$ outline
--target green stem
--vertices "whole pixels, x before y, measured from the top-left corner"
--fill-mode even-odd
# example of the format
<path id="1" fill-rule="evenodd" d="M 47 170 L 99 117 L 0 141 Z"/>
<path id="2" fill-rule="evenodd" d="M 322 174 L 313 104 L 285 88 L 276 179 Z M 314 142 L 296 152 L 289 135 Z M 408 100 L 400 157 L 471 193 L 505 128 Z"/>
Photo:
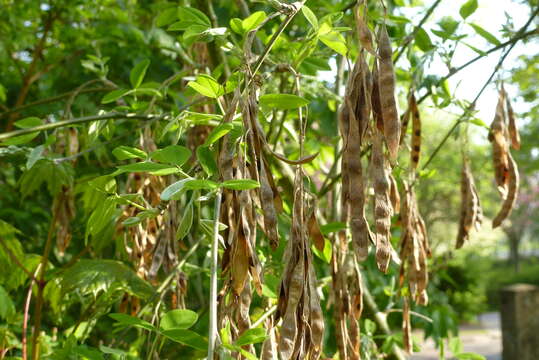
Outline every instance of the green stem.
<path id="1" fill-rule="evenodd" d="M 214 354 L 217 336 L 217 290 L 218 253 L 219 241 L 219 227 L 220 211 L 222 195 L 219 190 L 216 195 L 214 215 L 215 218 L 213 230 L 213 238 L 211 246 L 210 291 L 209 322 L 208 351 L 207 359 L 210 360 L 214 359 Z"/>
<path id="2" fill-rule="evenodd" d="M 0 134 L 0 142 L 10 138 L 40 131 L 44 131 L 72 125 L 95 121 L 118 119 L 127 119 L 150 120 L 163 116 L 129 114 L 113 112 L 101 115 L 94 115 L 70 119 L 42 125 L 30 128 L 17 130 Z"/>

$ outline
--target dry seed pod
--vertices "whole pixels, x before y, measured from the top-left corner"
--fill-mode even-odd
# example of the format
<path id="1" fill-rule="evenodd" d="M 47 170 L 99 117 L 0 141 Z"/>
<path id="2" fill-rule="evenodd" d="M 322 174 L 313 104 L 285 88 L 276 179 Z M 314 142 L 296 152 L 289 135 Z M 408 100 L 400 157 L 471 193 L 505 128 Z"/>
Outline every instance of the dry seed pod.
<path id="1" fill-rule="evenodd" d="M 507 191 L 509 172 L 508 145 L 506 135 L 507 131 L 505 123 L 504 98 L 503 93 L 500 91 L 498 103 L 496 109 L 496 113 L 490 129 L 489 139 L 492 143 L 493 149 L 493 159 L 495 174 L 495 178 L 498 189 L 504 200 L 507 195 Z"/>
<path id="2" fill-rule="evenodd" d="M 410 108 L 412 119 L 412 140 L 411 163 L 411 168 L 415 170 L 418 166 L 420 154 L 421 144 L 421 121 L 419 112 L 415 97 L 412 92 L 410 99 Z"/>
<path id="3" fill-rule="evenodd" d="M 262 207 L 264 220 L 264 229 L 273 250 L 277 249 L 279 242 L 277 213 L 274 204 L 274 195 L 268 179 L 264 163 L 262 162 L 259 170 L 260 178 L 260 187 L 259 191 L 260 197 L 260 202 Z"/>
<path id="4" fill-rule="evenodd" d="M 393 213 L 397 215 L 400 211 L 400 196 L 396 180 L 392 174 L 392 173 L 389 174 L 390 186 L 390 199 L 393 209 Z"/>
<path id="5" fill-rule="evenodd" d="M 519 176 L 518 169 L 516 163 L 512 157 L 510 153 L 508 154 L 509 164 L 509 185 L 508 194 L 503 204 L 501 209 L 493 221 L 493 229 L 501 225 L 501 224 L 511 213 L 517 198 L 519 185 Z"/>
<path id="6" fill-rule="evenodd" d="M 391 246 L 390 241 L 391 235 L 390 231 L 392 211 L 392 207 L 389 198 L 390 187 L 386 162 L 383 150 L 383 144 L 381 132 L 376 131 L 373 137 L 372 152 L 372 169 L 375 204 L 374 205 L 374 217 L 376 228 L 376 256 L 378 268 L 382 271 L 386 273 L 391 257 Z"/>
<path id="7" fill-rule="evenodd" d="M 355 13 L 356 26 L 360 43 L 363 48 L 367 51 L 374 56 L 376 56 L 373 46 L 372 34 L 367 24 L 366 19 L 361 12 L 360 6 L 357 6 L 354 13 Z M 366 12 L 366 4 L 363 4 L 364 11 Z"/>
<path id="8" fill-rule="evenodd" d="M 395 161 L 397 158 L 400 136 L 401 127 L 395 97 L 395 76 L 393 66 L 391 45 L 385 24 L 381 24 L 378 35 L 378 52 L 379 56 L 378 65 L 378 80 L 379 94 L 381 106 L 381 112 L 383 123 L 385 140 L 387 145 L 391 160 Z"/>
<path id="9" fill-rule="evenodd" d="M 461 175 L 461 211 L 459 223 L 459 229 L 457 237 L 457 249 L 460 248 L 469 237 L 469 234 L 472 228 L 478 228 L 481 221 L 482 211 L 480 207 L 480 202 L 471 172 L 468 160 L 464 157 Z"/>
<path id="10" fill-rule="evenodd" d="M 373 85 L 371 94 L 371 98 L 373 117 L 376 127 L 380 132 L 384 133 L 384 126 L 382 116 L 382 106 L 380 98 L 379 82 L 378 78 L 379 78 L 377 62 L 375 59 L 373 66 L 372 74 L 373 80 Z"/>
<path id="11" fill-rule="evenodd" d="M 516 125 L 515 117 L 514 113 L 509 97 L 505 93 L 508 119 L 508 129 L 511 141 L 511 145 L 515 150 L 519 150 L 520 148 L 520 137 L 518 129 Z"/>
<path id="12" fill-rule="evenodd" d="M 324 249 L 325 242 L 324 237 L 320 229 L 318 222 L 316 218 L 316 212 L 314 208 L 310 216 L 309 215 L 308 224 L 309 234 L 314 244 L 318 251 L 323 251 Z"/>

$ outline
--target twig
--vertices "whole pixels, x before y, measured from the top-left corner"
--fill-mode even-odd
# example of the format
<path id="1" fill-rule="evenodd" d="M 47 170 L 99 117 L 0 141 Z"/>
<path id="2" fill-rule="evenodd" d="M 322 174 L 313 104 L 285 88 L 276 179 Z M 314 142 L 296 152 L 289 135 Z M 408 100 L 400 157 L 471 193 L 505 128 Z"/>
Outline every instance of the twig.
<path id="1" fill-rule="evenodd" d="M 55 102 L 71 96 L 77 89 L 68 92 L 55 96 L 39 100 L 6 110 L 0 114 L 0 118 L 1 118 L 11 113 L 18 112 L 28 108 L 41 105 Z M 98 92 L 103 92 L 110 91 L 114 89 L 113 87 L 102 87 L 98 88 L 82 89 L 78 94 Z"/>
<path id="2" fill-rule="evenodd" d="M 219 190 L 216 195 L 214 215 L 215 219 L 213 230 L 213 238 L 211 246 L 210 291 L 209 322 L 208 350 L 208 354 L 207 358 L 211 360 L 214 356 L 217 334 L 217 278 L 218 258 L 219 236 L 219 225 L 221 201 L 222 195 Z"/>
<path id="3" fill-rule="evenodd" d="M 150 120 L 161 116 L 149 115 L 144 115 L 120 113 L 113 112 L 108 114 L 87 116 L 83 117 L 70 119 L 42 125 L 30 128 L 17 130 L 0 134 L 0 141 L 3 141 L 9 138 L 36 132 L 39 131 L 44 131 L 67 126 L 94 121 L 118 119 L 127 119 Z"/>
<path id="4" fill-rule="evenodd" d="M 287 16 L 284 21 L 283 21 L 266 46 L 264 50 L 257 60 L 255 64 L 252 73 L 252 77 L 257 73 L 265 59 L 271 50 L 276 41 L 294 17 L 299 11 L 303 5 L 305 1 L 302 1 L 299 6 L 291 6 L 293 9 Z"/>
<path id="5" fill-rule="evenodd" d="M 53 208 L 53 213 L 43 254 L 39 265 L 40 271 L 39 279 L 37 282 L 38 290 L 35 308 L 34 309 L 34 325 L 32 341 L 32 360 L 37 360 L 39 357 L 38 341 L 40 332 L 43 302 L 43 296 L 45 284 L 45 274 L 48 262 L 48 258 L 52 249 L 53 235 L 55 230 L 57 209 Z"/>
<path id="6" fill-rule="evenodd" d="M 251 329 L 260 326 L 260 324 L 270 316 L 277 310 L 277 305 L 274 305 L 268 309 L 265 313 L 261 315 L 259 319 L 250 326 Z"/>
<path id="7" fill-rule="evenodd" d="M 32 279 L 29 286 L 25 303 L 23 322 L 22 337 L 22 356 L 23 360 L 27 360 L 27 326 L 29 318 L 29 311 L 31 299 L 32 294 L 33 286 L 36 282 L 36 276 L 40 270 L 40 265 L 39 263 L 34 274 L 32 274 Z"/>
<path id="8" fill-rule="evenodd" d="M 436 0 L 432 5 L 427 11 L 424 16 L 420 21 L 414 28 L 414 29 L 411 34 L 406 37 L 394 58 L 393 62 L 396 63 L 404 52 L 409 43 L 414 39 L 417 33 L 421 28 L 426 21 L 430 16 L 435 9 L 441 2 L 443 0 Z"/>
<path id="9" fill-rule="evenodd" d="M 422 314 L 418 313 L 414 311 L 410 311 L 410 314 L 420 318 L 430 323 L 433 323 L 433 320 L 430 318 Z M 403 312 L 403 310 L 401 309 L 389 309 L 385 311 L 385 313 L 386 315 L 390 313 L 399 312 Z"/>

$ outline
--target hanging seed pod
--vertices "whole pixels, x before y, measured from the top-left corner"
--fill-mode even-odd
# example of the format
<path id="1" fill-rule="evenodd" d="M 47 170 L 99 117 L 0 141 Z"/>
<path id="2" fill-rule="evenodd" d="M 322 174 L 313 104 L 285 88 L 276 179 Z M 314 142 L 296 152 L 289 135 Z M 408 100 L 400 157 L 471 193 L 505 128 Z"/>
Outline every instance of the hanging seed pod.
<path id="1" fill-rule="evenodd" d="M 421 142 L 421 122 L 420 115 L 414 94 L 412 93 L 410 96 L 410 108 L 412 119 L 412 140 L 411 163 L 411 168 L 415 170 L 418 166 L 420 156 Z"/>
<path id="2" fill-rule="evenodd" d="M 391 235 L 390 230 L 392 211 L 392 206 L 389 197 L 390 186 L 385 158 L 383 151 L 383 145 L 382 134 L 376 131 L 373 137 L 372 152 L 372 167 L 374 195 L 375 202 L 374 207 L 374 217 L 376 228 L 376 258 L 378 267 L 381 271 L 386 272 L 388 268 L 391 257 L 391 246 L 390 241 Z"/>
<path id="3" fill-rule="evenodd" d="M 398 214 L 400 211 L 400 196 L 396 180 L 392 174 L 393 173 L 389 173 L 390 189 L 390 201 L 392 205 L 393 211 L 394 214 Z"/>
<path id="4" fill-rule="evenodd" d="M 508 218 L 511 213 L 517 198 L 519 185 L 519 174 L 518 169 L 516 163 L 512 157 L 510 153 L 508 154 L 509 164 L 509 183 L 508 194 L 503 204 L 501 209 L 493 221 L 493 228 L 500 226 L 503 221 Z"/>
<path id="5" fill-rule="evenodd" d="M 480 224 L 482 215 L 479 199 L 467 158 L 464 158 L 461 176 L 461 211 L 459 223 L 459 229 L 457 237 L 457 249 L 461 247 L 465 241 L 469 239 L 469 234 L 472 228 L 478 228 Z"/>
<path id="6" fill-rule="evenodd" d="M 384 133 L 384 137 L 387 145 L 391 160 L 396 161 L 400 138 L 401 125 L 397 110 L 395 95 L 395 75 L 393 67 L 391 45 L 385 24 L 381 24 L 378 35 L 378 53 L 379 57 L 378 64 L 378 79 L 379 95 L 381 106 L 381 112 L 383 123 Z"/>
<path id="7" fill-rule="evenodd" d="M 516 125 L 515 117 L 514 113 L 509 97 L 505 94 L 508 119 L 508 129 L 511 141 L 511 145 L 515 150 L 519 150 L 520 148 L 520 137 L 518 129 Z"/>
<path id="8" fill-rule="evenodd" d="M 259 171 L 260 177 L 260 187 L 259 191 L 260 195 L 260 201 L 264 215 L 264 229 L 273 250 L 276 250 L 279 244 L 279 240 L 277 218 L 277 214 L 274 202 L 274 195 L 268 179 L 268 176 L 264 162 L 261 162 Z"/>
<path id="9" fill-rule="evenodd" d="M 495 179 L 499 192 L 504 200 L 507 196 L 507 192 L 509 173 L 508 146 L 506 135 L 507 131 L 505 123 L 504 98 L 503 92 L 501 90 L 500 92 L 495 116 L 490 128 L 489 139 L 493 147 L 493 159 L 495 174 Z"/>
<path id="10" fill-rule="evenodd" d="M 356 29 L 358 34 L 358 38 L 362 47 L 367 51 L 374 56 L 376 56 L 373 46 L 372 34 L 367 24 L 365 16 L 361 13 L 362 7 L 365 13 L 366 11 L 366 4 L 364 3 L 357 6 L 354 12 L 356 24 Z"/>

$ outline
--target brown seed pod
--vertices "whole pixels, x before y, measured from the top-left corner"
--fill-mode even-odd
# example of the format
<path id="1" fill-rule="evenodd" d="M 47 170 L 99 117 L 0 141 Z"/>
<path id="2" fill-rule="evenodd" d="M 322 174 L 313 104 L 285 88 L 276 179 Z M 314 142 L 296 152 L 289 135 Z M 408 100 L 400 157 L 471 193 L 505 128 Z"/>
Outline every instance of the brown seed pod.
<path id="1" fill-rule="evenodd" d="M 506 135 L 507 131 L 505 123 L 504 98 L 503 92 L 500 90 L 498 102 L 496 109 L 496 113 L 490 129 L 489 138 L 493 147 L 493 159 L 495 174 L 495 178 L 498 190 L 504 199 L 507 195 L 507 191 L 509 172 L 508 147 L 507 139 Z"/>
<path id="2" fill-rule="evenodd" d="M 508 119 L 508 129 L 511 141 L 511 145 L 515 150 L 519 150 L 520 148 L 520 137 L 518 129 L 516 125 L 515 117 L 514 112 L 509 98 L 506 93 L 505 95 L 506 99 L 506 104 Z"/>
<path id="3" fill-rule="evenodd" d="M 359 40 L 362 47 L 367 51 L 374 56 L 376 56 L 373 46 L 372 34 L 367 24 L 366 18 L 361 12 L 362 8 L 366 13 L 366 4 L 364 3 L 360 6 L 359 4 L 356 8 L 354 12 L 356 23 L 356 27 L 358 35 Z"/>
<path id="4" fill-rule="evenodd" d="M 264 222 L 264 229 L 273 250 L 276 250 L 279 244 L 278 224 L 277 213 L 274 204 L 274 195 L 268 179 L 268 175 L 265 168 L 264 162 L 261 162 L 259 171 L 260 177 L 260 187 L 259 191 L 260 197 L 260 201 L 263 212 Z"/>
<path id="5" fill-rule="evenodd" d="M 459 229 L 457 237 L 457 249 L 461 247 L 465 241 L 469 239 L 469 234 L 472 228 L 478 228 L 480 225 L 482 215 L 482 211 L 480 207 L 480 202 L 471 172 L 468 159 L 464 157 L 461 175 L 461 211 L 459 223 Z"/>
<path id="6" fill-rule="evenodd" d="M 400 211 L 400 195 L 398 189 L 397 183 L 392 173 L 389 173 L 390 187 L 390 200 L 392 205 L 393 211 L 394 214 L 398 214 Z"/>
<path id="7" fill-rule="evenodd" d="M 420 115 L 414 94 L 412 93 L 410 96 L 410 110 L 412 118 L 412 139 L 411 162 L 411 168 L 415 170 L 418 166 L 420 156 L 421 142 L 421 122 Z"/>
<path id="8" fill-rule="evenodd" d="M 392 207 L 389 198 L 390 185 L 388 175 L 388 171 L 383 150 L 383 145 L 382 134 L 376 130 L 373 137 L 372 152 L 372 170 L 374 194 L 374 217 L 376 228 L 376 256 L 378 268 L 383 272 L 387 271 L 391 257 L 391 245 L 390 241 L 391 235 L 390 230 L 392 211 Z"/>
<path id="9" fill-rule="evenodd" d="M 395 95 L 395 76 L 393 66 L 391 45 L 385 24 L 381 24 L 378 35 L 378 52 L 379 56 L 378 65 L 378 80 L 379 94 L 381 106 L 381 113 L 383 121 L 384 132 L 384 136 L 388 149 L 391 161 L 396 161 L 399 146 L 401 126 L 397 110 Z"/>
<path id="10" fill-rule="evenodd" d="M 515 203 L 518 195 L 519 181 L 519 174 L 518 169 L 516 163 L 512 157 L 510 153 L 508 154 L 509 164 L 509 183 L 508 194 L 503 204 L 501 209 L 493 221 L 493 229 L 501 225 L 501 224 L 511 213 Z"/>

